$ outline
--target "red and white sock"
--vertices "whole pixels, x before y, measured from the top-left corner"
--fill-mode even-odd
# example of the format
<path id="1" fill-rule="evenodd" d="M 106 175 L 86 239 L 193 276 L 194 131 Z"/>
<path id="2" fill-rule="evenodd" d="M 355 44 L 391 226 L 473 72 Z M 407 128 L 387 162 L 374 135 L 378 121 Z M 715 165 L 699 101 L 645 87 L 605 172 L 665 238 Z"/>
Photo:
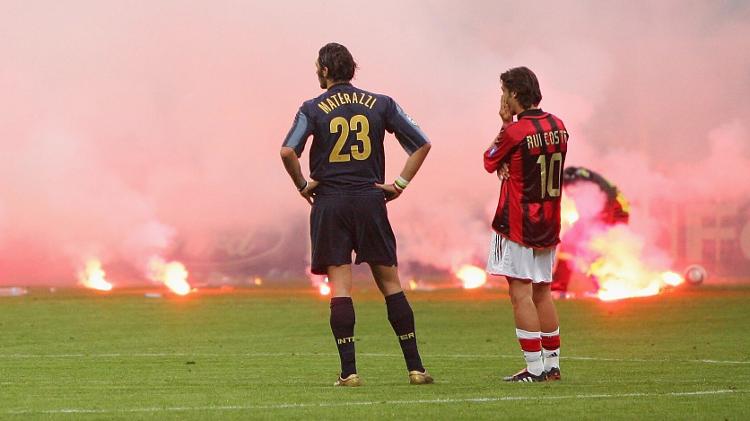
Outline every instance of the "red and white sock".
<path id="1" fill-rule="evenodd" d="M 552 368 L 559 368 L 560 346 L 560 340 L 559 327 L 554 331 L 549 333 L 545 332 L 541 332 L 541 342 L 543 350 L 544 370 L 548 371 Z"/>
<path id="2" fill-rule="evenodd" d="M 531 332 L 520 329 L 516 329 L 516 334 L 524 354 L 527 365 L 527 371 L 534 375 L 540 375 L 544 370 L 544 364 L 542 358 L 541 332 Z"/>

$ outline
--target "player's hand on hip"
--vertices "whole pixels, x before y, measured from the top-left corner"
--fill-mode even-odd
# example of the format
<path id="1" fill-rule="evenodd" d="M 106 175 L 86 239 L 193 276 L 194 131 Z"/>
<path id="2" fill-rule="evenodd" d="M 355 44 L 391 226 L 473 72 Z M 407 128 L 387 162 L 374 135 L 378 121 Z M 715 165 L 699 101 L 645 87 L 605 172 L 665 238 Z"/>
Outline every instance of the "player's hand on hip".
<path id="1" fill-rule="evenodd" d="M 400 191 L 392 184 L 376 184 L 374 185 L 384 191 L 386 200 L 388 202 L 394 200 L 399 197 L 403 193 Z"/>
<path id="2" fill-rule="evenodd" d="M 510 178 L 509 168 L 507 163 L 504 163 L 503 165 L 499 167 L 497 171 L 497 175 L 500 180 L 506 180 Z"/>
<path id="3" fill-rule="evenodd" d="M 300 193 L 303 198 L 311 205 L 314 203 L 314 195 L 315 195 L 314 191 L 319 184 L 319 181 L 312 180 L 307 183 L 307 185 Z"/>

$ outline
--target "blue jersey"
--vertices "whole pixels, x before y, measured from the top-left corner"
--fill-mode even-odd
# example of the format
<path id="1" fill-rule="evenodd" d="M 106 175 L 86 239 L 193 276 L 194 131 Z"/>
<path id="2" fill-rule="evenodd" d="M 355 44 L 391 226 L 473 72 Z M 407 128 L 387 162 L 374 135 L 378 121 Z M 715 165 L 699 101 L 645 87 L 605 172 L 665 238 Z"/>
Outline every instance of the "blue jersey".
<path id="1" fill-rule="evenodd" d="M 393 133 L 405 151 L 410 155 L 429 141 L 427 137 L 417 125 L 399 106 L 393 99 L 387 96 L 371 93 L 355 87 L 347 82 L 333 86 L 320 96 L 303 103 L 282 146 L 293 148 L 298 156 L 302 154 L 309 135 L 314 136 L 310 152 L 310 177 L 320 183 L 315 194 L 342 193 L 356 193 L 377 191 L 373 184 L 385 182 L 385 163 L 384 142 L 385 132 Z"/>

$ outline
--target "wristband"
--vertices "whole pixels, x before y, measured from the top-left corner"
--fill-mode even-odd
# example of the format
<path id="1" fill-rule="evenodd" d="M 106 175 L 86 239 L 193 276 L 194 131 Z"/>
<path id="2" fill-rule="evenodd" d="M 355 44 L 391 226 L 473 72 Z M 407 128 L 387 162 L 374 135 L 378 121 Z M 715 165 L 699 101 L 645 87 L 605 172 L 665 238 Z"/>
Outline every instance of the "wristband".
<path id="1" fill-rule="evenodd" d="M 399 187 L 402 191 L 408 186 L 409 182 L 409 181 L 400 176 L 394 181 L 394 185 Z"/>
<path id="2" fill-rule="evenodd" d="M 399 185 L 394 182 L 393 184 L 394 188 L 399 194 L 403 192 L 405 190 L 399 186 Z"/>
<path id="3" fill-rule="evenodd" d="M 298 192 L 302 192 L 308 185 L 308 181 L 306 179 L 303 186 L 298 188 Z"/>

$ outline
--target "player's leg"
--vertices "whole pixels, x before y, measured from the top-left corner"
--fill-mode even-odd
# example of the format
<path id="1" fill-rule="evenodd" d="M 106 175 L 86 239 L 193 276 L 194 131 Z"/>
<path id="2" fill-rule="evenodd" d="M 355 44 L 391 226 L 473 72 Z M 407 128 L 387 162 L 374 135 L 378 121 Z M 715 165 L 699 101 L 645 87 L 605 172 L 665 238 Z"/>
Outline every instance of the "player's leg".
<path id="1" fill-rule="evenodd" d="M 361 382 L 357 373 L 354 336 L 355 318 L 355 313 L 351 296 L 352 275 L 350 265 L 328 266 L 328 277 L 332 290 L 332 297 L 330 301 L 330 325 L 336 344 L 340 358 L 341 371 L 335 386 L 359 386 Z"/>
<path id="2" fill-rule="evenodd" d="M 426 371 L 422 363 L 417 344 L 414 313 L 401 287 L 397 267 L 371 264 L 371 269 L 376 282 L 386 301 L 388 319 L 398 339 L 409 372 L 410 382 L 414 384 L 421 384 L 432 383 L 433 379 Z"/>
<path id="3" fill-rule="evenodd" d="M 517 329 L 522 329 L 528 331 L 540 331 L 540 322 L 533 299 L 533 294 L 532 283 L 530 280 L 507 277 L 509 287 L 509 292 L 514 315 L 515 324 Z"/>
<path id="4" fill-rule="evenodd" d="M 532 284 L 530 280 L 507 277 L 516 328 L 516 335 L 521 347 L 527 365 L 526 369 L 512 376 L 505 377 L 505 381 L 539 381 L 544 380 L 544 367 L 542 357 L 541 334 L 540 323 L 536 308 L 533 301 L 533 293 Z"/>
<path id="5" fill-rule="evenodd" d="M 332 297 L 330 301 L 330 326 L 336 342 L 341 362 L 341 373 L 337 384 L 351 386 L 355 385 L 346 383 L 359 383 L 356 366 L 354 335 L 355 313 L 351 296 L 352 281 L 351 264 L 336 266 L 331 266 L 327 268 L 328 279 L 332 289 Z"/>
<path id="6" fill-rule="evenodd" d="M 352 275 L 351 264 L 346 264 L 344 265 L 328 266 L 326 272 L 327 270 L 328 283 L 331 288 L 331 295 L 333 298 L 340 297 L 347 297 L 351 298 L 352 282 Z"/>
<path id="7" fill-rule="evenodd" d="M 559 326 L 559 321 L 554 301 L 551 292 L 550 283 L 547 282 L 534 283 L 532 287 L 532 300 L 536 309 L 540 327 L 542 332 L 550 332 L 556 330 Z"/>
<path id="8" fill-rule="evenodd" d="M 358 209 L 355 227 L 356 234 L 355 249 L 357 256 L 357 263 L 366 262 L 370 265 L 373 275 L 378 286 L 385 298 L 389 322 L 397 336 L 404 356 L 409 373 L 410 383 L 415 384 L 432 383 L 433 379 L 425 371 L 418 350 L 415 329 L 414 315 L 411 307 L 401 287 L 397 266 L 396 241 L 387 214 L 387 209 L 382 194 L 358 198 L 356 205 Z"/>
<path id="9" fill-rule="evenodd" d="M 521 346 L 527 364 L 526 368 L 512 376 L 505 377 L 504 380 L 522 382 L 544 380 L 544 373 L 541 355 L 541 335 L 538 316 L 533 302 L 531 280 L 534 276 L 534 253 L 532 249 L 523 246 L 493 232 L 490 243 L 487 267 L 487 273 L 505 276 L 509 285 L 509 290 L 514 316 L 517 337 Z"/>
<path id="10" fill-rule="evenodd" d="M 559 364 L 560 350 L 560 342 L 559 321 L 554 301 L 551 292 L 550 283 L 535 283 L 533 286 L 533 300 L 536 307 L 540 322 L 541 332 L 542 353 L 544 362 L 544 369 L 550 380 L 560 380 L 560 368 Z"/>
<path id="11" fill-rule="evenodd" d="M 313 206 L 311 214 L 312 273 L 327 275 L 332 289 L 332 297 L 330 301 L 330 325 L 340 357 L 341 365 L 341 373 L 335 384 L 342 386 L 359 386 L 360 382 L 356 368 L 354 337 L 355 315 L 351 294 L 352 281 L 351 268 L 352 237 L 348 225 L 348 215 L 346 203 L 338 198 L 317 197 Z"/>
<path id="12" fill-rule="evenodd" d="M 396 266 L 387 266 L 374 264 L 370 264 L 371 271 L 378 287 L 384 297 L 403 292 L 400 282 L 398 271 Z"/>

